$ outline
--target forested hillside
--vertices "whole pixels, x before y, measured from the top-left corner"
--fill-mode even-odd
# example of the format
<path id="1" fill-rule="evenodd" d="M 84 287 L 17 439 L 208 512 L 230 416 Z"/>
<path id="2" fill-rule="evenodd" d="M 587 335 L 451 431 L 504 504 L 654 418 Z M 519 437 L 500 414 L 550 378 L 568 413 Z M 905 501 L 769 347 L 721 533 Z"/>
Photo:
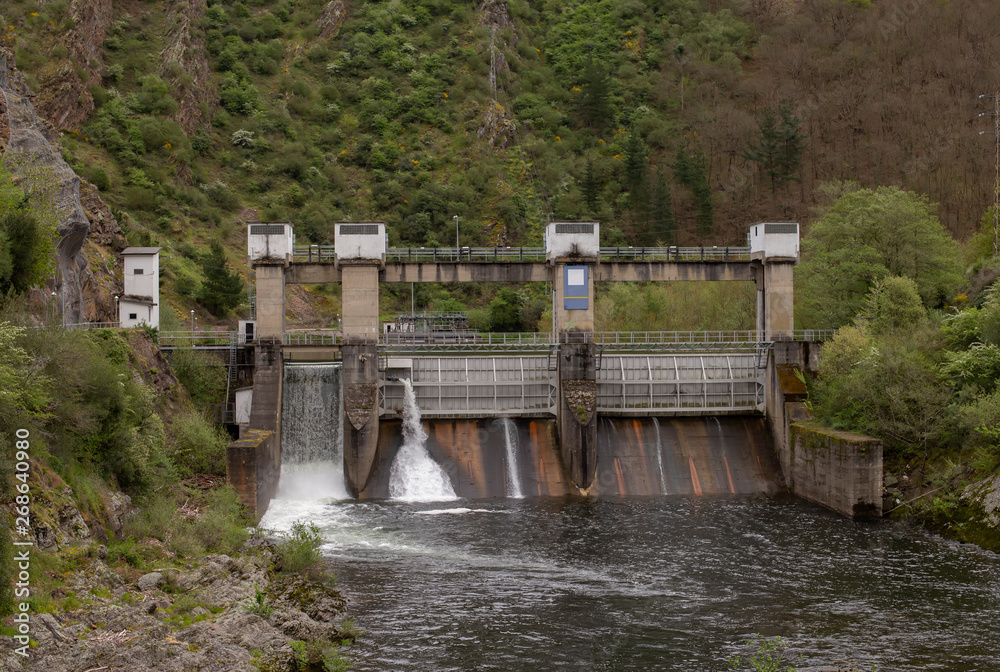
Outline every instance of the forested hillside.
<path id="1" fill-rule="evenodd" d="M 740 244 L 748 223 L 764 218 L 810 220 L 822 183 L 850 178 L 867 187 L 892 185 L 927 194 L 948 229 L 961 240 L 975 232 L 992 198 L 993 138 L 977 134 L 993 125 L 976 114 L 991 107 L 976 97 L 994 88 L 997 62 L 988 41 L 1000 8 L 973 0 L 940 2 L 899 0 L 631 0 L 620 2 L 393 0 L 388 2 L 172 0 L 160 3 L 101 0 L 13 0 L 1 9 L 0 37 L 33 91 L 36 108 L 60 131 L 63 152 L 69 163 L 98 189 L 131 243 L 164 245 L 164 290 L 184 314 L 196 300 L 210 241 L 221 241 L 233 266 L 242 267 L 243 221 L 254 218 L 295 222 L 300 242 L 329 242 L 333 220 L 382 219 L 389 223 L 391 244 L 450 245 L 457 214 L 463 244 L 538 244 L 544 218 L 598 218 L 608 241 L 635 244 Z"/>

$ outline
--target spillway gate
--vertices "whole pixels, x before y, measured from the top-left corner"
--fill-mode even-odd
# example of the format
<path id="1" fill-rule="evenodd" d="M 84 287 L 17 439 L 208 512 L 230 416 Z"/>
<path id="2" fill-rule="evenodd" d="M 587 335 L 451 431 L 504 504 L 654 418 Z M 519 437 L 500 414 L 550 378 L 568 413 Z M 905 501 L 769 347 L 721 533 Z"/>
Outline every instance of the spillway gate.
<path id="1" fill-rule="evenodd" d="M 392 355 L 381 357 L 379 368 L 379 416 L 389 419 L 401 417 L 403 402 L 403 378 L 411 380 L 423 418 L 497 417 L 554 417 L 557 413 L 558 392 L 557 361 L 560 352 L 555 348 L 547 355 L 404 356 Z M 599 354 L 596 368 L 596 413 L 609 416 L 648 416 L 764 413 L 764 360 L 755 352 L 740 353 L 686 354 Z"/>

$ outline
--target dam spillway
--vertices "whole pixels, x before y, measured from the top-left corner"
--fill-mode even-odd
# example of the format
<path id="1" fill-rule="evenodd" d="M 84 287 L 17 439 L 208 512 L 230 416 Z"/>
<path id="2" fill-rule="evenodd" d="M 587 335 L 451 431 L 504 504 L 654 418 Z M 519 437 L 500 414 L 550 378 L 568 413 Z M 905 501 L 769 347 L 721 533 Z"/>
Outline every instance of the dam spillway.
<path id="1" fill-rule="evenodd" d="M 556 443 L 555 421 L 539 418 L 425 420 L 427 452 L 448 476 L 458 498 L 480 499 L 512 497 L 512 482 L 525 497 L 579 495 L 606 497 L 680 495 L 773 495 L 785 490 L 762 417 L 709 416 L 665 418 L 600 418 L 598 425 L 598 468 L 592 487 L 583 491 L 567 480 Z M 359 499 L 384 499 L 390 497 L 391 465 L 404 443 L 402 421 L 388 420 L 381 424 L 378 454 L 372 478 Z"/>
<path id="2" fill-rule="evenodd" d="M 281 479 L 279 483 L 279 496 L 287 498 L 312 498 L 322 495 L 339 498 L 348 497 L 343 478 L 343 410 L 341 365 L 330 363 L 285 365 L 283 373 L 281 440 Z"/>

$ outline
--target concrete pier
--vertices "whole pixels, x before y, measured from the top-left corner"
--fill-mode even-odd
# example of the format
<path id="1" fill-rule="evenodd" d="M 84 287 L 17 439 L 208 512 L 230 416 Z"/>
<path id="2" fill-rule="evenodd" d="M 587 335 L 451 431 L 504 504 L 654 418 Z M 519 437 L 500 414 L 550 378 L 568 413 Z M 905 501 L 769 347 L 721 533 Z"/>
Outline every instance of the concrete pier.
<path id="1" fill-rule="evenodd" d="M 377 347 L 373 344 L 346 344 L 343 349 L 343 367 L 342 374 L 344 407 L 343 440 L 345 481 L 349 492 L 355 497 L 367 486 L 377 459 L 379 436 L 378 389 L 378 358 Z"/>
<path id="2" fill-rule="evenodd" d="M 560 453 L 568 479 L 575 486 L 585 490 L 592 484 L 597 467 L 597 418 L 596 345 L 584 343 L 561 344 L 558 369 L 559 389 L 559 400 L 557 408 L 557 425 Z"/>

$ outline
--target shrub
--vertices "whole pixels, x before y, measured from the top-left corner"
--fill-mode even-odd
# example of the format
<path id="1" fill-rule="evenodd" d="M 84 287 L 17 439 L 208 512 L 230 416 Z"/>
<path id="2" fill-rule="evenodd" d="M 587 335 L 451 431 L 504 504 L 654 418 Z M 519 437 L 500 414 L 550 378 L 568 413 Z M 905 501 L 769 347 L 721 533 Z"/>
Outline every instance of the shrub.
<path id="1" fill-rule="evenodd" d="M 281 571 L 288 573 L 303 573 L 315 568 L 322 560 L 320 549 L 322 542 L 319 528 L 313 523 L 304 523 L 300 521 L 293 524 L 291 531 L 286 537 L 278 550 Z"/>
<path id="2" fill-rule="evenodd" d="M 219 475 L 226 475 L 226 448 L 229 442 L 229 436 L 225 431 L 209 422 L 198 413 L 187 413 L 177 418 L 171 425 L 173 436 L 171 443 L 173 461 L 182 474 L 195 473 L 205 473 Z"/>
<path id="3" fill-rule="evenodd" d="M 221 401 L 226 384 L 226 367 L 220 359 L 209 354 L 191 349 L 177 349 L 172 352 L 170 358 L 171 367 L 178 379 L 188 392 L 194 401 L 204 403 Z"/>

